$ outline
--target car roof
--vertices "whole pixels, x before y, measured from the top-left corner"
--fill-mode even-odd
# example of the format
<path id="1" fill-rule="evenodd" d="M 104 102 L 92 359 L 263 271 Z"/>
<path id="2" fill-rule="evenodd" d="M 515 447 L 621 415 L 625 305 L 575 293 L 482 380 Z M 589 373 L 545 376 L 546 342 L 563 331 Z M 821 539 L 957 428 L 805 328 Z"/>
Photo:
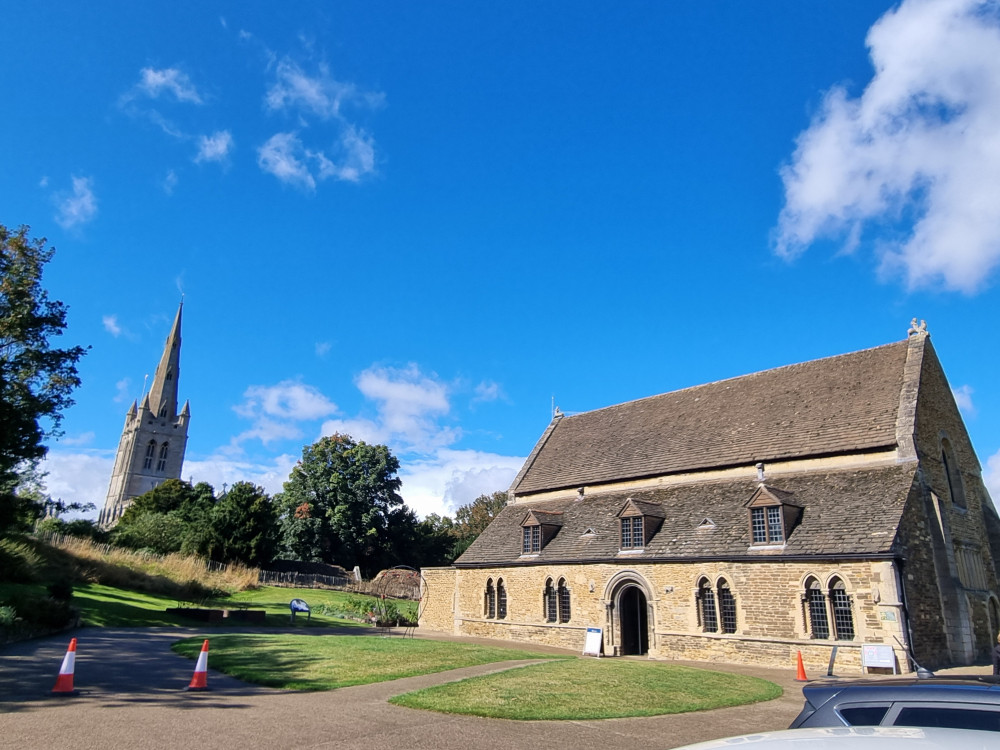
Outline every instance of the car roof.
<path id="1" fill-rule="evenodd" d="M 734 750 L 753 745 L 763 750 L 996 750 L 997 733 L 977 730 L 910 727 L 867 727 L 834 727 L 795 729 L 746 735 L 720 739 L 683 747 L 675 750 Z"/>
<path id="2" fill-rule="evenodd" d="M 803 686 L 803 694 L 807 701 L 816 707 L 822 705 L 836 697 L 855 700 L 902 700 L 909 699 L 932 700 L 957 700 L 961 696 L 966 696 L 975 702 L 1000 703 L 1000 682 L 991 677 L 971 675 L 966 676 L 839 681 L 815 681 Z"/>

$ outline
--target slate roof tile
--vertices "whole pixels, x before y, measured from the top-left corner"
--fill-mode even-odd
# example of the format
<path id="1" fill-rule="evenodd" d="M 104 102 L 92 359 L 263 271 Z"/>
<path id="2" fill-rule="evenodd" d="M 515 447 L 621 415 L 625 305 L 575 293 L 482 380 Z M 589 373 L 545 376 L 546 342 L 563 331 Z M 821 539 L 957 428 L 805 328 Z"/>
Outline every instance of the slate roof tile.
<path id="1" fill-rule="evenodd" d="M 734 480 L 675 485 L 642 491 L 591 493 L 583 498 L 517 504 L 506 507 L 459 559 L 456 566 L 517 564 L 521 559 L 521 523 L 527 511 L 562 512 L 562 528 L 530 562 L 538 564 L 582 559 L 616 561 L 626 557 L 619 554 L 619 512 L 627 498 L 639 503 L 659 503 L 665 515 L 663 524 L 640 555 L 628 554 L 627 559 L 711 558 L 760 555 L 759 551 L 750 551 L 749 511 L 744 505 L 760 485 L 754 480 Z M 886 467 L 783 475 L 766 481 L 769 488 L 793 494 L 796 505 L 802 508 L 800 524 L 790 533 L 785 545 L 773 553 L 780 556 L 885 554 L 891 552 L 901 514 L 914 482 L 916 463 L 910 462 Z M 715 523 L 715 528 L 698 528 L 707 516 Z M 588 528 L 595 534 L 584 535 Z"/>

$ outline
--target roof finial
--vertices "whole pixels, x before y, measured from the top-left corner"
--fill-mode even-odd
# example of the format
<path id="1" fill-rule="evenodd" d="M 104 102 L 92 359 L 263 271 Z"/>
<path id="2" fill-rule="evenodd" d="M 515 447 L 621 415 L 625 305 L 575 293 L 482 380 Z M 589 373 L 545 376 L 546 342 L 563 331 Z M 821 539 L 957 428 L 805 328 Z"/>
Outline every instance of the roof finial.
<path id="1" fill-rule="evenodd" d="M 915 317 L 911 320 L 907 335 L 910 336 L 916 334 L 927 334 L 927 325 L 925 320 L 920 320 L 918 325 L 918 321 Z"/>

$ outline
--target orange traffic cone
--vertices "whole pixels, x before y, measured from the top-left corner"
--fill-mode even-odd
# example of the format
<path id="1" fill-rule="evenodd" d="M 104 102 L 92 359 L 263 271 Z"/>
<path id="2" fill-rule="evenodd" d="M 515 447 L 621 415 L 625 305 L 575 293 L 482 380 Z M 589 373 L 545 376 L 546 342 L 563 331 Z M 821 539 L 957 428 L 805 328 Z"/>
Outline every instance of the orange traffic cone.
<path id="1" fill-rule="evenodd" d="M 74 690 L 74 680 L 75 662 L 77 642 L 77 638 L 72 638 L 61 665 L 57 680 L 51 692 L 52 695 L 62 696 L 77 695 L 78 691 Z"/>
<path id="2" fill-rule="evenodd" d="M 196 664 L 195 670 L 191 681 L 189 685 L 186 689 L 190 691 L 203 691 L 208 690 L 207 683 L 207 662 L 209 647 L 209 641 L 207 638 L 204 642 Z"/>
<path id="3" fill-rule="evenodd" d="M 801 651 L 797 651 L 797 672 L 796 681 L 808 681 L 804 668 Z"/>

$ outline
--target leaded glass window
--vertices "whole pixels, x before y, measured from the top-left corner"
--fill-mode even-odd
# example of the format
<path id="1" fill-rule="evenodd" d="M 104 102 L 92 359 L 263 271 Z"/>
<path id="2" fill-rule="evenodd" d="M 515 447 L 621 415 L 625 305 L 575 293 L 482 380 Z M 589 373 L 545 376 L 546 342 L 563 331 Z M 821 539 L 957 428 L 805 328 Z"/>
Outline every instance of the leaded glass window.
<path id="1" fill-rule="evenodd" d="M 728 583 L 724 580 L 720 580 L 718 586 L 719 611 L 723 633 L 735 633 L 737 628 L 736 602 Z"/>
<path id="2" fill-rule="evenodd" d="M 151 469 L 155 455 L 156 442 L 152 439 L 147 446 L 143 467 L 145 469 Z"/>
<path id="3" fill-rule="evenodd" d="M 621 549 L 628 549 L 643 548 L 644 545 L 642 516 L 621 517 Z"/>
<path id="4" fill-rule="evenodd" d="M 754 544 L 779 543 L 784 541 L 784 535 L 782 514 L 780 506 L 771 506 L 764 508 L 751 508 L 751 521 L 752 539 Z"/>
<path id="5" fill-rule="evenodd" d="M 498 619 L 505 619 L 507 612 L 507 597 L 506 588 L 502 578 L 497 580 L 497 615 Z"/>
<path id="6" fill-rule="evenodd" d="M 157 472 L 165 472 L 169 447 L 168 442 L 164 442 L 161 446 L 159 454 L 159 458 L 157 464 Z"/>
<path id="7" fill-rule="evenodd" d="M 850 596 L 846 591 L 842 581 L 836 579 L 831 583 L 830 594 L 830 600 L 832 606 L 836 640 L 854 640 L 855 634 Z"/>
<path id="8" fill-rule="evenodd" d="M 570 609 L 570 593 L 566 583 L 565 579 L 560 579 L 558 585 L 558 614 L 559 622 L 564 623 L 569 622 L 571 614 Z"/>
<path id="9" fill-rule="evenodd" d="M 698 597 L 699 599 L 702 629 L 706 632 L 716 632 L 718 629 L 718 622 L 715 604 L 715 596 L 710 584 L 707 580 L 703 579 L 699 586 Z"/>
<path id="10" fill-rule="evenodd" d="M 557 605 L 555 591 L 553 587 L 552 579 L 547 579 L 544 592 L 544 615 L 547 622 L 556 622 L 557 616 Z"/>
<path id="11" fill-rule="evenodd" d="M 806 595 L 811 635 L 815 639 L 828 639 L 830 635 L 825 596 L 818 581 L 813 578 L 807 586 Z"/>
<path id="12" fill-rule="evenodd" d="M 496 596 L 493 581 L 490 577 L 487 582 L 486 586 L 484 607 L 485 615 L 488 619 L 494 619 L 496 616 Z"/>

